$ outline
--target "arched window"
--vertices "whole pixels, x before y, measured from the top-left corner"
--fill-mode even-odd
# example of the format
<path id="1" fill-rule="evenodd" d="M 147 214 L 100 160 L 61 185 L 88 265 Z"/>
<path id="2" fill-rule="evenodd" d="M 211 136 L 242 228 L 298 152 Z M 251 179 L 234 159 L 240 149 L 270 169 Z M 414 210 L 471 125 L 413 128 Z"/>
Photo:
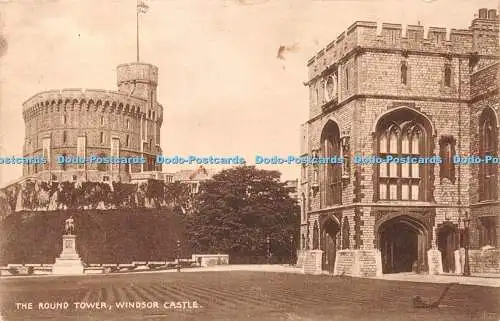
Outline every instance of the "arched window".
<path id="1" fill-rule="evenodd" d="M 451 65 L 447 64 L 445 65 L 444 74 L 444 85 L 447 87 L 451 87 Z"/>
<path id="2" fill-rule="evenodd" d="M 376 131 L 377 139 L 376 154 L 385 160 L 389 155 L 395 158 L 412 158 L 430 155 L 429 140 L 431 130 L 428 120 L 420 114 L 409 109 L 402 108 L 387 115 L 379 121 Z M 378 176 L 378 200 L 405 200 L 419 201 L 429 200 L 426 193 L 430 164 L 388 162 L 384 162 L 376 165 Z"/>
<path id="3" fill-rule="evenodd" d="M 333 74 L 329 76 L 328 77 L 325 83 L 325 96 L 327 101 L 331 101 L 333 99 L 337 96 L 337 83 L 336 76 L 337 75 Z"/>
<path id="4" fill-rule="evenodd" d="M 313 250 L 319 249 L 319 227 L 317 221 L 315 221 L 313 228 Z"/>
<path id="5" fill-rule="evenodd" d="M 321 192 L 322 199 L 321 203 L 325 206 L 329 206 L 342 203 L 342 168 L 341 164 L 328 163 L 330 164 L 320 164 L 322 171 Z M 340 157 L 340 134 L 338 126 L 334 122 L 329 121 L 324 128 L 321 137 L 321 153 L 322 157 Z"/>
<path id="6" fill-rule="evenodd" d="M 406 62 L 402 62 L 401 65 L 401 82 L 403 85 L 407 85 L 408 69 L 407 64 Z"/>
<path id="7" fill-rule="evenodd" d="M 480 143 L 479 154 L 482 159 L 489 155 L 494 156 L 498 154 L 497 144 L 498 145 L 497 139 L 498 137 L 496 118 L 494 112 L 490 108 L 486 108 L 482 114 L 479 120 Z M 497 190 L 497 164 L 481 164 L 479 174 L 480 191 L 479 192 L 480 200 L 494 200 L 498 199 Z"/>

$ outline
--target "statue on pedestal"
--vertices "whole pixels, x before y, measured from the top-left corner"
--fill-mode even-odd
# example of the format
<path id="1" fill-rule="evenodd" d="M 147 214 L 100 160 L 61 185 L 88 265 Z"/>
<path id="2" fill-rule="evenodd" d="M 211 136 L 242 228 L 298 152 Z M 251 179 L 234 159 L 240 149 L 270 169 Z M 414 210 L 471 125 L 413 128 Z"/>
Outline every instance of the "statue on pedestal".
<path id="1" fill-rule="evenodd" d="M 52 269 L 53 274 L 66 275 L 78 275 L 84 273 L 84 269 L 83 264 L 77 252 L 76 241 L 76 235 L 74 235 L 75 227 L 74 220 L 71 215 L 69 218 L 65 220 L 65 233 L 62 237 L 62 251 L 58 258 L 57 257 L 54 264 Z"/>
<path id="2" fill-rule="evenodd" d="M 74 233 L 75 228 L 74 224 L 74 220 L 71 215 L 69 218 L 65 220 L 65 231 L 66 235 L 73 235 Z"/>

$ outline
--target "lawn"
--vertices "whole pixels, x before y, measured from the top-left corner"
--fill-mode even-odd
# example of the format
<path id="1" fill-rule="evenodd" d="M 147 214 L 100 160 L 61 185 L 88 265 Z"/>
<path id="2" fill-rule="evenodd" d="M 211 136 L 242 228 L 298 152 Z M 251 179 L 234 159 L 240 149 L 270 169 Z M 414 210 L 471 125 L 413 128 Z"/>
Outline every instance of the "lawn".
<path id="1" fill-rule="evenodd" d="M 295 273 L 235 272 L 210 272 L 182 273 L 173 272 L 62 277 L 44 277 L 0 279 L 1 293 L 0 306 L 3 320 L 121 320 L 256 320 L 260 321 L 293 320 L 339 321 L 344 320 L 496 320 L 500 320 L 500 289 L 474 286 L 455 285 L 450 289 L 439 308 L 431 309 L 414 308 L 412 302 L 413 295 L 419 295 L 425 300 L 431 301 L 440 296 L 445 284 L 416 283 L 342 277 L 301 275 Z"/>

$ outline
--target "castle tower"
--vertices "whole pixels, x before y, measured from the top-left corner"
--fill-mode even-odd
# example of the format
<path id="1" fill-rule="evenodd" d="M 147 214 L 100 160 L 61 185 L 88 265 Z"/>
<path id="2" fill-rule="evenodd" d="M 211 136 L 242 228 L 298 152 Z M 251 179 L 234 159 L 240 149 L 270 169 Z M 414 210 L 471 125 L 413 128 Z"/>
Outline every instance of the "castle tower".
<path id="1" fill-rule="evenodd" d="M 155 156 L 162 153 L 160 145 L 160 133 L 163 117 L 163 108 L 157 101 L 158 68 L 150 64 L 140 63 L 121 64 L 117 68 L 117 91 L 97 89 L 64 89 L 47 91 L 35 94 L 23 104 L 23 115 L 25 122 L 25 135 L 24 156 L 44 156 L 47 160 L 47 164 L 27 164 L 23 166 L 23 175 L 36 177 L 42 180 L 75 181 L 79 180 L 102 181 L 131 181 L 160 177 L 161 165 L 155 165 Z M 81 164 L 69 163 L 64 165 L 57 160 L 59 156 L 69 157 L 74 156 L 82 158 L 96 156 L 101 156 L 145 158 L 146 163 L 118 164 L 89 163 Z"/>
<path id="2" fill-rule="evenodd" d="M 158 68 L 150 64 L 138 62 L 122 64 L 117 67 L 117 81 L 118 91 L 121 93 L 146 100 L 147 102 L 140 121 L 140 133 L 141 151 L 146 159 L 146 164 L 143 164 L 143 171 L 147 171 L 162 170 L 160 165 L 154 165 L 154 159 L 156 155 L 161 153 L 160 144 L 160 130 L 162 123 L 162 108 L 157 101 Z"/>

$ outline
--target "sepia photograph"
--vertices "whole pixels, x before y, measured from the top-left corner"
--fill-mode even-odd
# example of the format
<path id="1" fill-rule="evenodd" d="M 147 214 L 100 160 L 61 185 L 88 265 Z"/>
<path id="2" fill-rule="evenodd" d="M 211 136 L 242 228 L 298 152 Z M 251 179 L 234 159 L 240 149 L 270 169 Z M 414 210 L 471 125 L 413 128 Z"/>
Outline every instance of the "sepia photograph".
<path id="1" fill-rule="evenodd" d="M 118 320 L 313 321 L 386 320 L 500 320 L 500 1 L 489 0 L 0 0 L 0 321 L 37 320 L 102 321 Z"/>

